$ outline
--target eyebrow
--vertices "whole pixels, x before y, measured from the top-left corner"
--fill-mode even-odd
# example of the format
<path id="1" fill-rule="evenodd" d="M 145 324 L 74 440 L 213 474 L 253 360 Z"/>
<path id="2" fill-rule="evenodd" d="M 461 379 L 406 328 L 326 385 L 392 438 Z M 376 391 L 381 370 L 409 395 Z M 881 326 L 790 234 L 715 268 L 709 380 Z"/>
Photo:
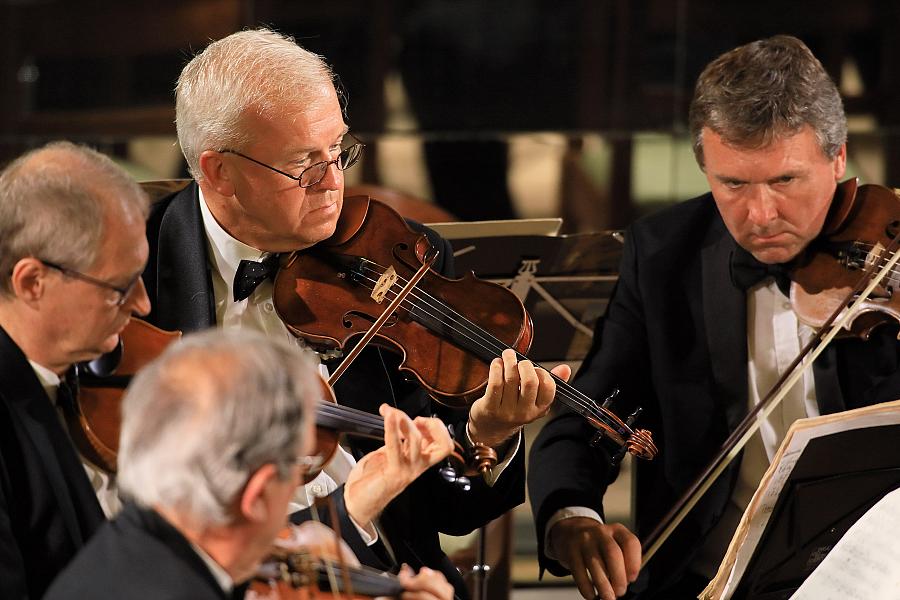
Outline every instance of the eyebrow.
<path id="1" fill-rule="evenodd" d="M 311 147 L 304 147 L 296 149 L 289 149 L 287 152 L 288 155 L 293 156 L 303 156 L 308 155 L 318 150 L 317 148 Z M 342 131 L 335 139 L 341 139 L 346 136 L 349 132 L 349 126 L 345 125 Z"/>
<path id="2" fill-rule="evenodd" d="M 806 171 L 798 170 L 790 170 L 778 174 L 765 180 L 763 183 L 774 183 L 786 177 L 795 178 L 802 177 Z M 743 184 L 748 183 L 754 183 L 754 182 L 736 177 L 725 175 L 712 174 L 714 178 L 721 183 L 739 183 Z"/>

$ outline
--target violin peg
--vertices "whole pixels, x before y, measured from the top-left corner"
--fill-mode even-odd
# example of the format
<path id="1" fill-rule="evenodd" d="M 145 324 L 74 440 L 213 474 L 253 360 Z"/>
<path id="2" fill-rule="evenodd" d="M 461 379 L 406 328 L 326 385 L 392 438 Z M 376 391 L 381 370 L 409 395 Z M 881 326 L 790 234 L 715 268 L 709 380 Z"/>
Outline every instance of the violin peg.
<path id="1" fill-rule="evenodd" d="M 606 410 L 611 410 L 614 400 L 620 393 L 620 388 L 614 388 L 610 394 L 606 397 L 601 405 L 602 408 Z"/>
<path id="2" fill-rule="evenodd" d="M 630 429 L 632 426 L 643 411 L 642 407 L 637 407 L 633 413 L 626 419 L 626 424 Z"/>
<path id="3" fill-rule="evenodd" d="M 439 473 L 443 479 L 449 483 L 455 483 L 459 478 L 455 469 L 450 465 L 448 460 L 448 463 L 443 467 L 439 468 Z"/>

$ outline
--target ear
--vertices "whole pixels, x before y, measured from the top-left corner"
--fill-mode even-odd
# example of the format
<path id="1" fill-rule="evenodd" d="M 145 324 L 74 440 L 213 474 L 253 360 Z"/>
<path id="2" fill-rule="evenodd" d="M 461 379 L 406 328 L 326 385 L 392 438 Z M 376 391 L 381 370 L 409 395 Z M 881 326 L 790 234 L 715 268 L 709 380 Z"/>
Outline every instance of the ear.
<path id="1" fill-rule="evenodd" d="M 14 265 L 11 277 L 11 285 L 14 296 L 26 303 L 31 304 L 40 300 L 46 291 L 48 268 L 38 259 L 31 257 L 27 257 L 20 260 Z"/>
<path id="2" fill-rule="evenodd" d="M 270 484 L 278 480 L 278 473 L 276 467 L 270 463 L 262 466 L 253 473 L 249 479 L 240 498 L 239 507 L 242 518 L 252 522 L 265 522 L 269 516 L 270 505 L 267 498 Z"/>
<path id="3" fill-rule="evenodd" d="M 843 143 L 840 149 L 834 160 L 834 165 L 835 181 L 838 182 L 843 179 L 846 171 L 846 162 L 847 156 L 846 143 Z"/>
<path id="4" fill-rule="evenodd" d="M 199 157 L 199 163 L 201 172 L 206 183 L 218 193 L 226 197 L 234 196 L 235 188 L 232 178 L 233 173 L 225 159 L 226 154 L 211 150 L 204 150 Z"/>

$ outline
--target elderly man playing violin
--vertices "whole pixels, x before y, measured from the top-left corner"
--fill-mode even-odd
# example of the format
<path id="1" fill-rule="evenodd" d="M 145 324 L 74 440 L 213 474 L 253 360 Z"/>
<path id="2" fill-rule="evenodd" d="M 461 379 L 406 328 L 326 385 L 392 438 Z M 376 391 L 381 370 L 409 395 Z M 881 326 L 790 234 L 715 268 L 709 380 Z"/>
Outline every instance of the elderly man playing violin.
<path id="1" fill-rule="evenodd" d="M 93 359 L 113 349 L 132 314 L 145 315 L 151 308 L 140 278 L 149 251 L 144 233 L 149 200 L 128 174 L 106 157 L 90 149 L 58 141 L 25 154 L 0 172 L 0 598 L 40 598 L 55 575 L 65 566 L 105 519 L 119 508 L 114 479 L 76 452 L 65 424 L 73 414 L 72 393 L 66 381 L 74 363 Z"/>
<path id="2" fill-rule="evenodd" d="M 316 358 L 311 352 L 253 331 L 209 331 L 188 336 L 138 373 L 123 400 L 118 473 L 120 490 L 127 503 L 118 517 L 104 525 L 51 586 L 45 598 L 140 599 L 166 600 L 191 599 L 229 599 L 243 596 L 244 584 L 258 574 L 260 562 L 273 552 L 275 537 L 286 528 L 289 503 L 315 448 L 314 414 L 321 392 Z M 397 584 L 408 590 L 401 597 L 428 600 L 450 600 L 453 589 L 440 573 L 429 571 L 416 575 L 404 569 Z M 305 534 L 297 539 L 312 542 L 289 550 L 300 553 L 328 543 Z M 448 434 L 434 442 L 446 453 L 451 446 Z"/>
<path id="3" fill-rule="evenodd" d="M 332 236 L 343 207 L 344 171 L 359 161 L 363 146 L 350 134 L 332 72 L 322 59 L 275 32 L 263 29 L 236 33 L 211 44 L 184 67 L 176 87 L 176 119 L 179 142 L 195 181 L 184 190 L 158 203 L 147 226 L 152 253 L 144 278 L 155 307 L 148 320 L 162 328 L 193 331 L 214 326 L 252 328 L 283 339 L 292 337 L 273 307 L 272 270 L 278 267 L 273 255 L 310 248 Z M 486 392 L 468 411 L 444 414 L 461 444 L 482 444 L 497 451 L 499 462 L 484 478 L 473 479 L 470 490 L 447 482 L 425 457 L 396 456 L 387 461 L 366 458 L 377 445 L 352 440 L 299 495 L 301 504 L 310 505 L 315 497 L 329 495 L 337 504 L 342 534 L 364 564 L 387 568 L 403 563 L 443 570 L 462 598 L 467 595 L 460 576 L 440 548 L 438 532 L 463 535 L 524 501 L 524 460 L 520 428 L 548 411 L 556 388 L 550 374 L 516 358 L 510 349 L 492 364 Z M 399 357 L 368 346 L 334 387 L 339 402 L 371 413 L 396 411 L 406 419 L 442 412 L 417 385 L 398 372 Z M 443 275 L 451 273 L 450 245 L 419 225 L 440 256 L 432 268 Z M 333 371 L 341 361 L 324 356 L 324 366 Z M 398 428 L 403 421 L 398 417 L 385 425 Z M 568 378 L 567 367 L 558 372 Z"/>
<path id="4" fill-rule="evenodd" d="M 786 295 L 787 273 L 820 233 L 845 170 L 847 124 L 838 90 L 820 63 L 799 39 L 780 35 L 738 47 L 713 60 L 699 77 L 690 109 L 690 128 L 696 158 L 712 192 L 636 222 L 627 233 L 617 288 L 606 313 L 597 326 L 593 346 L 574 384 L 592 398 L 603 398 L 613 387 L 620 387 L 624 410 L 642 405 L 641 425 L 656 433 L 660 458 L 636 465 L 634 530 L 644 539 L 707 464 L 747 412 L 763 398 L 813 334 L 811 326 L 799 321 Z M 623 524 L 605 521 L 602 507 L 604 492 L 618 472 L 607 451 L 588 445 L 591 433 L 578 416 L 566 412 L 555 416 L 541 432 L 530 454 L 529 491 L 535 514 L 541 565 L 555 574 L 572 573 L 583 597 L 611 600 L 629 591 L 638 598 L 695 598 L 716 571 L 742 513 L 791 422 L 797 419 L 900 398 L 900 355 L 894 327 L 877 329 L 869 342 L 847 338 L 833 343 L 771 414 L 740 455 L 717 480 L 642 570 L 642 542 Z"/>

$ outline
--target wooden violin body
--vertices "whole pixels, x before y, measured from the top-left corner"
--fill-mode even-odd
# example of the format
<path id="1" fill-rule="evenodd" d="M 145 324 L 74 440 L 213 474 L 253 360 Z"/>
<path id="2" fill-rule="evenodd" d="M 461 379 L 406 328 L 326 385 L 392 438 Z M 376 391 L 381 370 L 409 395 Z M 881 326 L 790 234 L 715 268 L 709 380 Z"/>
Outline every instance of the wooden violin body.
<path id="1" fill-rule="evenodd" d="M 886 260 L 882 253 L 891 246 L 893 239 L 900 231 L 900 199 L 894 189 L 876 185 L 858 186 L 854 178 L 840 184 L 821 235 L 798 260 L 797 265 L 791 272 L 791 302 L 800 320 L 814 327 L 821 327 L 831 315 L 846 305 L 846 299 L 860 279 L 863 270 L 870 266 L 877 268 Z M 867 339 L 874 327 L 891 321 L 900 322 L 900 294 L 893 296 L 900 288 L 900 271 L 894 270 L 886 276 L 860 308 L 850 323 L 848 333 Z"/>
<path id="2" fill-rule="evenodd" d="M 247 600 L 315 600 L 322 599 L 345 600 L 363 600 L 379 597 L 395 598 L 402 594 L 403 588 L 396 576 L 360 566 L 356 558 L 345 544 L 337 537 L 335 532 L 317 522 L 307 522 L 300 525 L 290 525 L 280 532 L 268 556 L 259 567 L 246 594 Z"/>
<path id="3" fill-rule="evenodd" d="M 68 428 L 76 447 L 83 456 L 108 473 L 115 473 L 121 423 L 121 403 L 124 392 L 133 375 L 142 367 L 163 352 L 168 345 L 181 337 L 181 332 L 165 331 L 139 319 L 132 319 L 120 334 L 121 360 L 111 375 L 101 377 L 85 373 L 79 373 L 79 390 L 74 413 L 65 410 Z"/>
<path id="4" fill-rule="evenodd" d="M 363 334 L 381 313 L 394 292 L 390 288 L 380 301 L 373 297 L 391 266 L 402 283 L 418 270 L 431 247 L 426 236 L 409 228 L 402 218 L 385 205 L 365 197 L 346 198 L 338 228 L 331 238 L 307 250 L 286 256 L 276 279 L 274 295 L 276 309 L 289 329 L 308 343 L 321 349 L 345 348 L 352 339 Z M 532 322 L 519 299 L 507 289 L 478 279 L 471 273 L 461 280 L 451 280 L 430 271 L 407 301 L 375 337 L 375 342 L 403 355 L 401 369 L 415 376 L 436 399 L 449 406 L 465 407 L 482 394 L 486 384 L 490 360 L 497 356 L 495 344 L 526 352 L 532 341 Z M 484 339 L 479 331 L 489 332 L 494 339 Z"/>

